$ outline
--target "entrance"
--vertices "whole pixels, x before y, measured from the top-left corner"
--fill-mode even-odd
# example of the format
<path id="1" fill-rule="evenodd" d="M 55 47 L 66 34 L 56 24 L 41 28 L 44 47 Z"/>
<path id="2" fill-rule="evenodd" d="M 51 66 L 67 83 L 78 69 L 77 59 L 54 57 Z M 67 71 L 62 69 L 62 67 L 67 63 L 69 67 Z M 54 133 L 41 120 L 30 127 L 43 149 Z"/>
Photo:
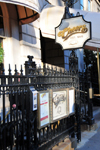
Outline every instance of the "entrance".
<path id="1" fill-rule="evenodd" d="M 54 65 L 61 67 L 65 68 L 64 67 L 64 51 L 62 51 L 62 47 L 58 44 L 54 42 L 56 41 L 54 39 L 44 38 L 41 34 L 40 32 L 40 36 L 41 40 L 40 39 L 41 43 L 41 48 L 42 62 Z"/>

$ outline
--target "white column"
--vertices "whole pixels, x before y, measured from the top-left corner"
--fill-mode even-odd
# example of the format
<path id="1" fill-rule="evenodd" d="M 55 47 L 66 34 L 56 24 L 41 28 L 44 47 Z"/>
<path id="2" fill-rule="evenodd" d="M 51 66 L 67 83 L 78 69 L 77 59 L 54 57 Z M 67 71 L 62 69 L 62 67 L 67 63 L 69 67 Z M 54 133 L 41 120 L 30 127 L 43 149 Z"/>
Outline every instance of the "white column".
<path id="1" fill-rule="evenodd" d="M 91 0 L 91 11 L 93 11 L 93 0 Z"/>
<path id="2" fill-rule="evenodd" d="M 86 11 L 88 11 L 88 0 L 84 0 L 83 3 L 85 12 Z"/>

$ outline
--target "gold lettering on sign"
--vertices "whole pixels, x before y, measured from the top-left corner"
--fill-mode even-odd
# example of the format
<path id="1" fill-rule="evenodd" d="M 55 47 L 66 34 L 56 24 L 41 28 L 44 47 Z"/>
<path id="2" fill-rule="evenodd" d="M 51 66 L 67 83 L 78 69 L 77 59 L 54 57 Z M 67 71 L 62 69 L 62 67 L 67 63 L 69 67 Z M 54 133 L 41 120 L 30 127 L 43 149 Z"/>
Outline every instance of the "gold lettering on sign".
<path id="1" fill-rule="evenodd" d="M 77 26 L 72 28 L 68 27 L 63 30 L 59 32 L 58 33 L 58 37 L 62 37 L 64 40 L 64 41 L 68 39 L 68 38 L 74 34 L 81 33 L 86 33 L 88 31 L 88 27 L 87 29 L 86 25 L 79 25 L 81 26 Z"/>

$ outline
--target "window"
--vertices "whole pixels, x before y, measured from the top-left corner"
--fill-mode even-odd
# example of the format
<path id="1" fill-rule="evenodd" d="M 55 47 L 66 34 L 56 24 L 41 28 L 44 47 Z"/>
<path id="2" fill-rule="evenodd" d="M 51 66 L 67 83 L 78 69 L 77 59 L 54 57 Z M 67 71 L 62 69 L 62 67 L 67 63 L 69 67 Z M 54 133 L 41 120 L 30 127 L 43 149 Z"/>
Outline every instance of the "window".
<path id="1" fill-rule="evenodd" d="M 100 8 L 97 8 L 97 12 L 100 12 Z"/>
<path id="2" fill-rule="evenodd" d="M 90 4 L 90 0 L 88 0 L 88 11 L 92 10 L 91 9 Z"/>
<path id="3" fill-rule="evenodd" d="M 68 72 L 69 70 L 69 62 L 70 50 L 64 50 L 64 62 L 65 68 Z"/>
<path id="4" fill-rule="evenodd" d="M 4 63 L 0 63 L 0 74 L 2 74 L 3 64 Z M 4 39 L 0 38 L 1 47 L 3 48 L 3 40 Z"/>
<path id="5" fill-rule="evenodd" d="M 3 15 L 2 10 L 0 5 L 0 36 L 5 36 L 4 35 L 4 30 L 3 19 Z M 0 74 L 2 74 L 3 64 L 4 63 L 0 63 Z M 3 48 L 3 41 L 2 37 L 0 37 L 0 42 Z"/>
<path id="6" fill-rule="evenodd" d="M 2 10 L 0 5 L 0 35 L 4 36 L 4 30 L 3 19 L 3 15 Z"/>
<path id="7" fill-rule="evenodd" d="M 69 56 L 65 55 L 64 56 L 64 60 L 65 68 L 68 72 L 69 70 Z"/>
<path id="8" fill-rule="evenodd" d="M 80 4 L 81 10 L 84 10 L 83 0 L 80 0 Z"/>

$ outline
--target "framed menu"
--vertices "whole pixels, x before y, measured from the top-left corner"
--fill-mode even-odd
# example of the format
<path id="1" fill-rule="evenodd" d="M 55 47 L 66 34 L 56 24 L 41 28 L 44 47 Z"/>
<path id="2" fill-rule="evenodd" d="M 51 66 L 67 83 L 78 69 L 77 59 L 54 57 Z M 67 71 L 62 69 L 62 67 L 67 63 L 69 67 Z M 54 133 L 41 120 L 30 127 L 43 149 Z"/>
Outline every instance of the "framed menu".
<path id="1" fill-rule="evenodd" d="M 37 124 L 38 122 L 38 127 L 39 129 L 49 124 L 50 122 L 49 106 L 49 91 L 40 91 L 42 92 L 38 92 L 38 112 L 37 110 L 38 115 Z"/>
<path id="2" fill-rule="evenodd" d="M 54 90 L 50 90 L 50 121 L 51 123 L 56 121 L 59 120 L 60 120 L 68 115 L 68 102 L 67 93 L 67 89 L 52 89 Z"/>
<path id="3" fill-rule="evenodd" d="M 68 90 L 68 94 L 69 108 L 69 114 L 75 113 L 75 89 L 73 88 L 69 88 Z"/>

